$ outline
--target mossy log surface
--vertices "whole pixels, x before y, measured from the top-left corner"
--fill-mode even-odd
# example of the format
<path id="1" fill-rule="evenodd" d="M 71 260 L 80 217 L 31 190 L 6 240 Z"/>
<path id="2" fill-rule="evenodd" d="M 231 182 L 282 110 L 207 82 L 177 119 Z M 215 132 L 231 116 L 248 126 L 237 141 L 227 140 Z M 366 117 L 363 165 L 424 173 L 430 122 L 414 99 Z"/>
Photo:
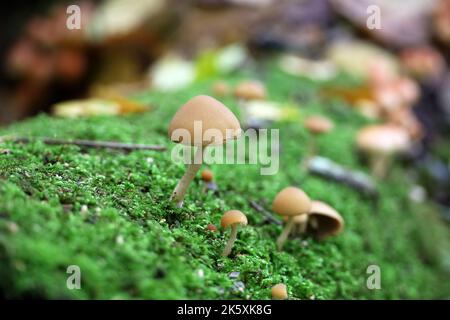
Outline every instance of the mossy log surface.
<path id="1" fill-rule="evenodd" d="M 211 165 L 219 193 L 203 193 L 203 183 L 197 175 L 187 193 L 184 208 L 176 208 L 169 200 L 170 195 L 186 168 L 171 161 L 172 142 L 167 138 L 167 126 L 177 108 L 196 94 L 211 94 L 211 85 L 215 79 L 208 79 L 175 93 L 143 92 L 133 98 L 151 104 L 154 110 L 144 114 L 119 117 L 99 117 L 84 119 L 61 119 L 41 115 L 0 130 L 1 135 L 14 134 L 29 137 L 45 136 L 63 139 L 85 139 L 141 143 L 167 146 L 166 152 L 139 150 L 127 153 L 113 150 L 85 148 L 72 145 L 47 145 L 38 140 L 27 143 L 4 142 L 1 147 L 10 151 L 0 155 L 0 293 L 6 297 L 136 299 L 270 299 L 270 287 L 281 282 L 287 284 L 290 299 L 316 299 L 449 298 L 448 277 L 448 230 L 439 219 L 432 203 L 414 204 L 408 198 L 410 186 L 403 164 L 395 163 L 387 179 L 378 183 L 380 197 L 377 203 L 346 186 L 309 174 L 301 164 L 307 149 L 309 135 L 298 121 L 277 122 L 272 127 L 280 129 L 281 156 L 279 174 L 262 176 L 258 165 Z M 269 67 L 263 75 L 271 100 L 297 103 L 301 115 L 322 114 L 334 120 L 337 125 L 333 133 L 317 137 L 319 154 L 353 169 L 369 172 L 354 151 L 354 136 L 359 127 L 370 122 L 340 101 L 325 102 L 319 97 L 319 84 L 285 75 Z M 278 191 L 289 185 L 299 186 L 313 198 L 328 202 L 345 218 L 345 230 L 341 235 L 320 242 L 308 237 L 290 237 L 281 252 L 276 250 L 276 240 L 283 227 L 270 222 L 249 204 L 253 199 L 270 211 L 270 203 Z M 248 216 L 249 225 L 240 229 L 231 256 L 224 258 L 221 254 L 230 232 L 219 227 L 223 212 L 237 208 Z M 366 285 L 368 266 L 375 264 L 381 268 L 381 290 L 369 290 Z M 81 290 L 69 290 L 66 285 L 68 265 L 78 265 L 81 270 Z M 220 99 L 238 115 L 239 109 L 234 97 Z M 246 71 L 226 79 L 232 84 L 252 76 Z M 245 290 L 234 290 L 234 281 L 243 281 Z M 215 233 L 206 227 L 213 223 L 220 228 Z M 240 272 L 238 279 L 229 279 L 230 272 Z"/>

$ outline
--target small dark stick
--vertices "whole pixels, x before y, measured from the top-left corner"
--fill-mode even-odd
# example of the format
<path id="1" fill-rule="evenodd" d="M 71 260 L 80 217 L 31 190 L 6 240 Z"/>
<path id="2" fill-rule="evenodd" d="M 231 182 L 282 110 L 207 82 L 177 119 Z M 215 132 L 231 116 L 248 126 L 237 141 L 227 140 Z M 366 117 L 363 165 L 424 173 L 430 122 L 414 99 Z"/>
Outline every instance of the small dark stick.
<path id="1" fill-rule="evenodd" d="M 151 145 L 137 144 L 123 143 L 111 141 L 104 141 L 82 140 L 67 140 L 44 137 L 37 137 L 33 138 L 8 136 L 6 137 L 0 137 L 0 142 L 10 141 L 18 143 L 28 143 L 34 140 L 39 140 L 49 145 L 74 145 L 86 147 L 97 148 L 105 148 L 127 150 L 125 151 L 142 150 L 165 151 L 166 147 L 159 145 Z"/>
<path id="2" fill-rule="evenodd" d="M 375 199 L 378 197 L 378 191 L 375 183 L 372 178 L 361 172 L 351 170 L 327 158 L 316 156 L 310 158 L 306 164 L 307 170 L 313 174 L 347 185 L 356 190 L 364 195 L 371 197 Z"/>
<path id="3" fill-rule="evenodd" d="M 251 200 L 250 203 L 251 207 L 253 208 L 260 213 L 266 218 L 266 220 L 277 225 L 282 225 L 282 222 L 275 218 L 271 213 L 266 210 L 254 200 Z"/>

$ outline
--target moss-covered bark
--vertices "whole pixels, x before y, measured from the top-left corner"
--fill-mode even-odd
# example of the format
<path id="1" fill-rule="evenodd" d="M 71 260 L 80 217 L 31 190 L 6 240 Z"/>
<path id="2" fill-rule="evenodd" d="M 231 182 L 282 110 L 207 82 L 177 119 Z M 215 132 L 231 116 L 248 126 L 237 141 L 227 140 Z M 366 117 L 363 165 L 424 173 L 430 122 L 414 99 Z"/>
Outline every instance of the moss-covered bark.
<path id="1" fill-rule="evenodd" d="M 138 151 L 128 153 L 68 146 L 48 146 L 38 141 L 27 144 L 4 143 L 1 147 L 10 149 L 12 153 L 0 155 L 0 292 L 8 297 L 139 298 L 194 298 L 205 299 L 238 298 L 269 299 L 271 286 L 280 282 L 286 283 L 291 298 L 305 299 L 344 298 L 433 298 L 448 297 L 448 277 L 442 265 L 444 247 L 448 244 L 448 230 L 444 230 L 437 221 L 431 204 L 411 204 L 407 197 L 409 186 L 404 169 L 397 165 L 386 180 L 380 183 L 381 199 L 377 205 L 350 188 L 308 174 L 299 163 L 306 152 L 308 134 L 298 122 L 275 123 L 280 130 L 281 147 L 280 172 L 273 176 L 261 176 L 257 165 L 216 165 L 212 167 L 220 194 L 202 193 L 202 182 L 196 179 L 188 191 L 183 208 L 175 208 L 169 201 L 170 194 L 184 171 L 184 166 L 173 164 L 170 158 L 171 143 L 166 136 L 167 125 L 178 106 L 199 93 L 210 94 L 211 82 L 207 81 L 170 95 L 146 91 L 135 98 L 153 104 L 154 111 L 141 115 L 112 118 L 96 118 L 77 120 L 57 119 L 42 115 L 0 131 L 5 134 L 105 140 L 166 145 L 170 148 L 166 152 Z M 276 193 L 287 185 L 298 185 L 313 198 L 328 202 L 343 215 L 347 227 L 341 236 L 321 242 L 308 238 L 291 238 L 280 252 L 276 250 L 276 239 L 282 227 L 265 222 L 264 217 L 249 205 L 249 200 L 257 200 L 268 208 Z M 354 169 L 367 171 L 353 151 L 353 138 L 357 128 L 368 122 L 341 103 L 323 104 L 318 98 L 315 84 L 289 77 L 274 70 L 265 74 L 270 99 L 278 101 L 293 101 L 301 95 L 300 110 L 302 115 L 321 113 L 335 120 L 336 128 L 332 134 L 319 137 L 317 142 L 321 154 Z M 228 209 L 239 209 L 247 215 L 250 225 L 241 229 L 230 258 L 220 257 L 229 232 L 208 232 L 207 224 L 219 224 L 222 214 Z M 382 290 L 366 289 L 366 268 L 372 264 L 380 265 L 382 275 Z M 66 289 L 67 270 L 68 265 L 79 265 L 82 273 L 81 290 Z M 229 274 L 232 270 L 240 272 L 239 278 L 245 285 L 245 291 L 234 290 Z M 235 100 L 229 96 L 222 101 L 239 114 Z M 235 83 L 243 74 L 228 80 Z"/>

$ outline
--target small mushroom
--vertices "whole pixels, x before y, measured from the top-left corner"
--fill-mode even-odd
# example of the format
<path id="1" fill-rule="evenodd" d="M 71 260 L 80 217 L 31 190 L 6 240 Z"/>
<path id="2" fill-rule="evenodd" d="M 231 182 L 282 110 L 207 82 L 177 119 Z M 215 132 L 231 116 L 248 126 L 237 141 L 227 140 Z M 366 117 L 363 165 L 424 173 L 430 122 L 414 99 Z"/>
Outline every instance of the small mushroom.
<path id="1" fill-rule="evenodd" d="M 406 130 L 411 138 L 415 141 L 419 141 L 423 136 L 424 132 L 423 127 L 415 115 L 411 108 L 401 108 L 395 112 L 388 114 L 387 119 L 391 124 L 400 126 Z"/>
<path id="2" fill-rule="evenodd" d="M 213 94 L 216 96 L 221 97 L 228 95 L 230 91 L 230 87 L 226 82 L 222 81 L 218 81 L 214 83 L 212 87 Z"/>
<path id="3" fill-rule="evenodd" d="M 281 300 L 285 300 L 288 298 L 287 287 L 285 284 L 281 283 L 274 285 L 271 289 L 272 299 Z"/>
<path id="4" fill-rule="evenodd" d="M 306 118 L 304 124 L 312 136 L 309 142 L 309 150 L 308 154 L 311 156 L 315 155 L 317 147 L 317 143 L 316 138 L 319 135 L 327 133 L 334 129 L 334 123 L 329 119 L 325 117 L 321 116 L 311 116 Z"/>
<path id="5" fill-rule="evenodd" d="M 373 175 L 379 178 L 384 178 L 387 172 L 390 160 L 396 154 L 408 150 L 411 146 L 411 141 L 407 131 L 404 129 L 398 126 L 388 124 L 386 125 L 370 125 L 363 128 L 358 132 L 356 139 L 357 147 L 368 155 L 370 162 L 371 170 Z"/>
<path id="6" fill-rule="evenodd" d="M 177 203 L 177 207 L 182 207 L 185 194 L 190 183 L 194 178 L 202 163 L 204 150 L 210 145 L 221 145 L 229 140 L 236 139 L 241 133 L 241 128 L 239 122 L 233 113 L 227 107 L 217 100 L 209 96 L 201 95 L 191 99 L 178 110 L 170 122 L 168 133 L 170 139 L 174 142 L 189 146 L 193 146 L 197 148 L 195 155 L 194 161 L 188 165 L 186 172 L 177 185 L 171 196 L 171 200 Z"/>
<path id="7" fill-rule="evenodd" d="M 245 214 L 238 210 L 231 210 L 226 212 L 223 216 L 221 220 L 221 224 L 222 228 L 226 228 L 231 227 L 230 237 L 223 251 L 222 256 L 226 257 L 230 254 L 235 241 L 237 236 L 238 227 L 239 225 L 246 226 L 248 222 Z"/>
<path id="8" fill-rule="evenodd" d="M 205 184 L 202 190 L 203 194 L 204 193 L 209 190 L 215 191 L 217 190 L 217 186 L 213 181 L 214 178 L 212 170 L 206 169 L 201 172 L 201 178 L 204 182 Z"/>
<path id="9" fill-rule="evenodd" d="M 402 108 L 406 107 L 410 108 L 420 98 L 420 89 L 416 82 L 407 77 L 399 77 L 381 85 L 374 86 L 372 90 L 373 97 L 383 112 L 388 114 L 396 111 Z"/>
<path id="10" fill-rule="evenodd" d="M 238 84 L 236 88 L 234 93 L 236 98 L 244 100 L 262 100 L 266 99 L 267 95 L 267 93 L 265 87 L 261 82 L 257 81 L 246 81 L 239 84 Z"/>
<path id="11" fill-rule="evenodd" d="M 213 179 L 213 172 L 211 170 L 207 169 L 206 169 L 201 172 L 201 179 L 205 182 L 211 182 Z"/>
<path id="12" fill-rule="evenodd" d="M 305 215 L 310 211 L 311 201 L 309 197 L 301 189 L 294 187 L 287 187 L 279 192 L 276 196 L 273 202 L 272 207 L 273 211 L 282 216 L 287 216 L 287 221 L 283 230 L 277 240 L 277 246 L 279 250 L 281 250 L 291 230 L 294 225 L 294 216 Z"/>
<path id="13" fill-rule="evenodd" d="M 439 51 L 432 47 L 428 46 L 420 46 L 418 47 L 407 48 L 401 51 L 400 56 L 400 60 L 404 69 L 406 69 L 407 73 L 420 80 L 438 80 L 445 72 L 446 67 L 444 58 Z"/>
<path id="14" fill-rule="evenodd" d="M 322 240 L 328 237 L 332 236 L 337 235 L 343 231 L 344 225 L 344 221 L 341 215 L 337 211 L 327 204 L 321 201 L 313 200 L 311 203 L 311 207 L 310 211 L 308 215 L 308 222 L 306 231 L 316 237 L 317 239 Z"/>
<path id="15" fill-rule="evenodd" d="M 207 230 L 211 232 L 215 232 L 217 231 L 217 227 L 213 224 L 208 224 L 206 228 Z"/>

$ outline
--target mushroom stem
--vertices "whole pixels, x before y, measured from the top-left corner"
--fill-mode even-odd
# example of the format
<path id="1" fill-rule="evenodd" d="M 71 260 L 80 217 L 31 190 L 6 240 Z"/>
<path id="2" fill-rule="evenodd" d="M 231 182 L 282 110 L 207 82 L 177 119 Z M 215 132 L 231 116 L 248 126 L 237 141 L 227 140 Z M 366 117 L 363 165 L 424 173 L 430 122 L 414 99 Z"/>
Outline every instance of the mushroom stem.
<path id="1" fill-rule="evenodd" d="M 298 227 L 298 232 L 301 234 L 305 233 L 307 228 L 307 222 L 303 222 L 299 224 Z"/>
<path id="2" fill-rule="evenodd" d="M 245 107 L 244 102 L 245 104 L 245 99 L 240 98 L 239 100 L 238 98 L 238 105 L 241 112 L 240 113 L 242 123 L 244 123 L 247 127 L 249 124 L 248 122 L 249 118 L 249 114 L 248 109 Z"/>
<path id="3" fill-rule="evenodd" d="M 199 146 L 195 154 L 194 162 L 188 165 L 185 173 L 177 185 L 173 192 L 170 200 L 177 203 L 177 207 L 182 208 L 183 204 L 184 197 L 189 185 L 194 178 L 201 166 L 203 161 L 203 154 L 205 147 Z"/>
<path id="4" fill-rule="evenodd" d="M 316 218 L 315 217 L 311 217 L 310 220 L 310 224 L 313 229 L 317 230 L 319 228 L 319 224 Z"/>
<path id="5" fill-rule="evenodd" d="M 389 164 L 389 157 L 385 155 L 373 155 L 370 161 L 371 170 L 373 175 L 378 178 L 381 179 L 385 178 L 386 176 Z"/>
<path id="6" fill-rule="evenodd" d="M 231 226 L 231 230 L 230 237 L 223 251 L 222 256 L 226 257 L 227 256 L 231 253 L 232 248 L 237 237 L 238 226 L 239 225 L 235 224 Z"/>
<path id="7" fill-rule="evenodd" d="M 312 134 L 309 140 L 308 146 L 307 157 L 312 157 L 316 154 L 317 150 L 317 146 L 316 135 L 314 134 Z"/>
<path id="8" fill-rule="evenodd" d="M 282 250 L 283 245 L 291 231 L 292 228 L 294 224 L 294 217 L 292 216 L 291 215 L 288 219 L 282 232 L 278 238 L 277 240 L 277 244 L 278 250 Z"/>

